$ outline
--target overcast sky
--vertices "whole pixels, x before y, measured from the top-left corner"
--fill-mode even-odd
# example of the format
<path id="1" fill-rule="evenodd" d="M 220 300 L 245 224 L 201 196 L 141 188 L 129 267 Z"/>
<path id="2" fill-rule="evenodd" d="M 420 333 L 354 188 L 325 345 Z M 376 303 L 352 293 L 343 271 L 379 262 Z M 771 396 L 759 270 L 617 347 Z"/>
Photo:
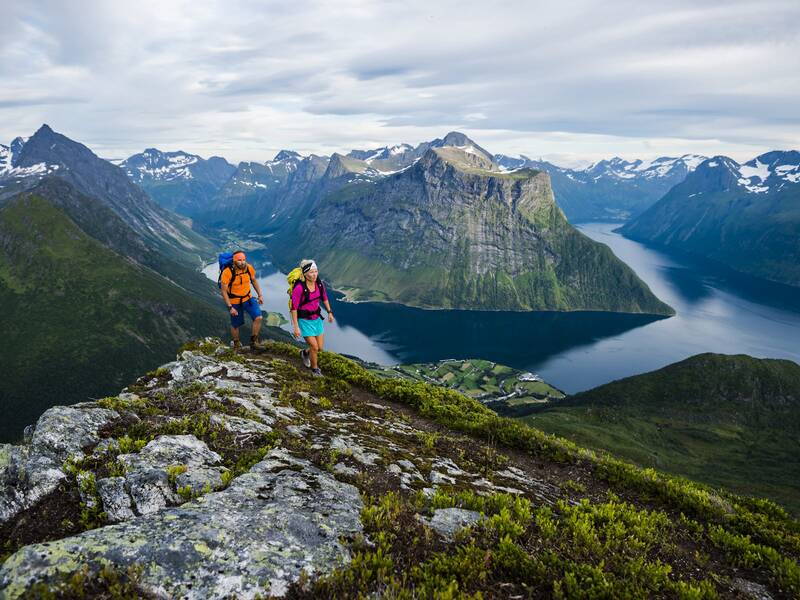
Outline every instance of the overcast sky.
<path id="1" fill-rule="evenodd" d="M 30 135 L 43 122 L 109 158 L 125 157 L 148 147 L 223 156 L 232 161 L 270 159 L 281 148 L 320 153 L 429 140 L 458 129 L 492 152 L 521 153 L 569 165 L 614 156 L 650 158 L 688 153 L 725 154 L 744 161 L 766 150 L 800 148 L 800 1 L 637 1 L 473 2 L 469 0 L 292 2 L 202 1 L 0 1 L 0 142 L 8 144 L 15 135 Z"/>

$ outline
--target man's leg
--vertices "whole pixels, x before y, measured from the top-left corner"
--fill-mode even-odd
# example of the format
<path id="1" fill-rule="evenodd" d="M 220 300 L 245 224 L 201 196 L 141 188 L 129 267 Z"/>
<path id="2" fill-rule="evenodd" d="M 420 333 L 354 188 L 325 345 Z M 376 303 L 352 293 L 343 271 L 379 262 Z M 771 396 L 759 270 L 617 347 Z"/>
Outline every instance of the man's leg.
<path id="1" fill-rule="evenodd" d="M 234 347 L 235 348 L 240 348 L 241 344 L 239 336 L 239 329 L 244 322 L 244 319 L 242 311 L 242 306 L 234 304 L 233 306 L 237 311 L 237 316 L 230 316 L 231 326 L 231 335 Z"/>
<path id="2" fill-rule="evenodd" d="M 259 333 L 262 320 L 261 315 L 252 320 L 252 326 L 250 344 L 250 349 L 261 349 L 262 346 L 258 338 Z"/>

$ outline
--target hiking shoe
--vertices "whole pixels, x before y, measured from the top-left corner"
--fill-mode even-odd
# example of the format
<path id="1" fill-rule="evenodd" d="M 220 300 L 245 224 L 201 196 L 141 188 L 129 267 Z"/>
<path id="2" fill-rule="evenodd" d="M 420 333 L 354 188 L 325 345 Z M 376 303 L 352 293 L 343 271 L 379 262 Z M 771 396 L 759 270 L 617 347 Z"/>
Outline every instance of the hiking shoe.
<path id="1" fill-rule="evenodd" d="M 314 368 L 316 369 L 312 369 L 312 376 L 315 377 L 325 377 L 319 368 Z"/>
<path id="2" fill-rule="evenodd" d="M 300 352 L 302 362 L 306 368 L 310 368 L 311 367 L 310 356 L 308 349 L 302 349 Z"/>
<path id="3" fill-rule="evenodd" d="M 257 337 L 253 336 L 250 339 L 250 348 L 253 349 L 260 349 L 263 347 L 261 343 Z"/>
<path id="4" fill-rule="evenodd" d="M 238 350 L 242 348 L 242 344 L 241 344 L 240 340 L 236 339 L 238 340 L 233 340 L 231 344 L 233 349 L 236 350 Z"/>

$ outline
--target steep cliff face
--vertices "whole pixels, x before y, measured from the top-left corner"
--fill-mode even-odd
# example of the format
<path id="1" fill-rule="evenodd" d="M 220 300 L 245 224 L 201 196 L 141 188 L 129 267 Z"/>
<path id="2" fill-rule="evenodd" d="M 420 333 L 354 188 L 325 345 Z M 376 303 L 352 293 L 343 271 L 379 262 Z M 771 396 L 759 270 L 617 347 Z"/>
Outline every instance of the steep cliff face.
<path id="1" fill-rule="evenodd" d="M 605 246 L 593 242 L 571 227 L 554 201 L 548 174 L 528 169 L 501 174 L 489 157 L 470 148 L 445 147 L 429 150 L 418 162 L 401 172 L 376 182 L 356 181 L 324 197 L 297 227 L 280 235 L 276 243 L 277 258 L 288 266 L 302 256 L 314 256 L 321 262 L 325 278 L 354 299 L 394 301 L 419 307 L 522 310 L 602 310 L 670 314 L 670 308 L 655 298 L 644 283 Z"/>
<path id="2" fill-rule="evenodd" d="M 115 397 L 48 410 L 27 433 L 24 444 L 0 446 L 0 597 L 256 598 L 269 596 L 298 598 L 393 597 L 575 597 L 591 589 L 612 597 L 747 597 L 747 592 L 786 597 L 800 592 L 795 523 L 771 503 L 713 490 L 595 454 L 498 416 L 475 401 L 440 387 L 376 377 L 345 358 L 323 352 L 324 379 L 309 377 L 292 345 L 271 343 L 260 354 L 236 354 L 217 341 L 206 340 L 183 349 L 176 360 L 146 375 Z M 736 569 L 746 555 L 748 569 Z"/>

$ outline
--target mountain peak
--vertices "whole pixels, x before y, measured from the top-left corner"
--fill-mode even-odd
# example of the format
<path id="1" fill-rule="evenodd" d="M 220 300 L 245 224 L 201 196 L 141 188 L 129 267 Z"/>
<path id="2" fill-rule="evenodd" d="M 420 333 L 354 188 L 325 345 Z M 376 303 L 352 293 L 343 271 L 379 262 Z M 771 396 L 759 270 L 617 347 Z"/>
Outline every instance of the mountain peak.
<path id="1" fill-rule="evenodd" d="M 18 154 L 29 138 L 24 138 L 18 136 L 11 142 L 10 147 L 12 154 Z"/>
<path id="2" fill-rule="evenodd" d="M 39 129 L 36 131 L 34 135 L 47 134 L 53 134 L 55 133 L 51 127 L 47 124 L 46 123 L 41 125 Z"/>
<path id="3" fill-rule="evenodd" d="M 442 141 L 442 145 L 449 146 L 459 146 L 476 145 L 468 136 L 460 132 L 452 131 L 445 135 Z"/>
<path id="4" fill-rule="evenodd" d="M 285 160 L 296 159 L 300 159 L 302 158 L 300 154 L 294 151 L 290 150 L 283 149 L 274 157 L 273 162 L 277 162 Z"/>

